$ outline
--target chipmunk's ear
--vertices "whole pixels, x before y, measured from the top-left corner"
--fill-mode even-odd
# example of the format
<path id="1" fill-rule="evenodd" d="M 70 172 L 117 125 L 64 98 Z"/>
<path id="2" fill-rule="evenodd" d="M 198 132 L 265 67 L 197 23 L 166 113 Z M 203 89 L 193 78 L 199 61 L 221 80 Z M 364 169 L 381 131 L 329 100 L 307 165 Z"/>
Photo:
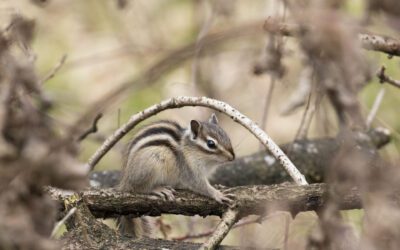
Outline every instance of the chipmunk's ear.
<path id="1" fill-rule="evenodd" d="M 216 124 L 217 125 L 218 124 L 218 120 L 215 114 L 216 113 L 212 113 L 210 118 L 209 119 L 209 123 Z"/>
<path id="2" fill-rule="evenodd" d="M 193 135 L 193 139 L 196 139 L 199 134 L 201 126 L 201 123 L 199 121 L 195 120 L 191 120 L 190 123 L 190 130 Z"/>

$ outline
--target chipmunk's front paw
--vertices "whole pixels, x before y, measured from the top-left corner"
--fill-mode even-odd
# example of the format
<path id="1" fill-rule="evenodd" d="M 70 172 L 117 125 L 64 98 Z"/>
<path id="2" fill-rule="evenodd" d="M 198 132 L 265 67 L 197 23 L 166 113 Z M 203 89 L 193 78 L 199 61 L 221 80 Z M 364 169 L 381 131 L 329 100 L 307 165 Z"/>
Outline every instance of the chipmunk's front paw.
<path id="1" fill-rule="evenodd" d="M 225 194 L 217 190 L 216 191 L 214 195 L 214 199 L 219 203 L 229 205 L 227 206 L 232 206 L 234 202 L 232 199 L 235 197 L 233 194 Z"/>
<path id="2" fill-rule="evenodd" d="M 160 197 L 166 200 L 170 201 L 174 201 L 175 199 L 175 194 L 174 196 L 175 190 L 173 188 L 166 186 L 168 187 L 159 187 L 153 190 L 151 193 Z"/>

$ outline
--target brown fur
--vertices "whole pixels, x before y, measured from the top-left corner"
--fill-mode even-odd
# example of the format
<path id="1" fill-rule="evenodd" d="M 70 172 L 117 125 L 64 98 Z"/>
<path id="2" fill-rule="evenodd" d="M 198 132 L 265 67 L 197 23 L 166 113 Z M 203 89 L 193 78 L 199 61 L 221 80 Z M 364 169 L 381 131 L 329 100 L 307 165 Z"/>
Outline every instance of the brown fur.
<path id="1" fill-rule="evenodd" d="M 231 201 L 219 191 L 210 185 L 207 179 L 207 169 L 211 167 L 222 163 L 234 159 L 234 154 L 229 137 L 218 125 L 218 121 L 214 114 L 208 122 L 200 122 L 192 120 L 188 129 L 184 130 L 176 123 L 169 121 L 163 121 L 152 124 L 142 129 L 132 140 L 128 145 L 128 149 L 125 155 L 124 164 L 122 171 L 122 177 L 118 188 L 122 191 L 128 191 L 138 193 L 150 193 L 164 187 L 188 189 L 201 194 L 212 198 L 220 202 L 224 202 Z M 124 216 L 118 219 L 118 226 L 121 233 L 130 235 L 138 238 L 147 232 L 143 227 L 145 222 L 140 219 L 134 219 Z M 212 149 L 207 147 L 207 138 L 212 138 L 218 144 L 218 149 Z"/>

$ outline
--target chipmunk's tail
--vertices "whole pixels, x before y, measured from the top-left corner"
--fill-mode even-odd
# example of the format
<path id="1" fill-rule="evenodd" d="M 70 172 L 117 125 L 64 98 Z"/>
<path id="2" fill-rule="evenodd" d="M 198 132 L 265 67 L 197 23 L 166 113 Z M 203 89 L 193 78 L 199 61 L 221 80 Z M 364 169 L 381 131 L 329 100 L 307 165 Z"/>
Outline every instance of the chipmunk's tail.
<path id="1" fill-rule="evenodd" d="M 123 235 L 124 235 L 136 238 L 140 238 L 144 236 L 149 236 L 151 233 L 151 226 L 147 218 L 143 217 L 139 218 L 132 218 L 129 216 L 122 216 L 117 219 L 117 224 L 119 232 Z"/>

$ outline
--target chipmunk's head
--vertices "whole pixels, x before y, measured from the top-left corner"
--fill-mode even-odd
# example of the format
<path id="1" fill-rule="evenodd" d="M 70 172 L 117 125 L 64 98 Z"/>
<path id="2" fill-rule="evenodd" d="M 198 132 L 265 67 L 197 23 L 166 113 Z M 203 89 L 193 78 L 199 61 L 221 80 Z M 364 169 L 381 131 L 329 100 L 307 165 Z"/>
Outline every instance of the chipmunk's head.
<path id="1" fill-rule="evenodd" d="M 193 148 L 192 151 L 197 149 L 198 158 L 202 158 L 207 162 L 211 164 L 216 163 L 222 163 L 227 161 L 231 161 L 235 159 L 235 155 L 232 147 L 230 139 L 226 132 L 218 125 L 218 120 L 215 114 L 213 113 L 207 122 L 202 122 L 195 120 L 190 121 L 189 129 L 190 137 L 189 135 L 190 144 Z"/>

